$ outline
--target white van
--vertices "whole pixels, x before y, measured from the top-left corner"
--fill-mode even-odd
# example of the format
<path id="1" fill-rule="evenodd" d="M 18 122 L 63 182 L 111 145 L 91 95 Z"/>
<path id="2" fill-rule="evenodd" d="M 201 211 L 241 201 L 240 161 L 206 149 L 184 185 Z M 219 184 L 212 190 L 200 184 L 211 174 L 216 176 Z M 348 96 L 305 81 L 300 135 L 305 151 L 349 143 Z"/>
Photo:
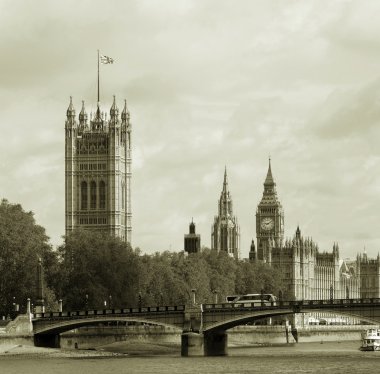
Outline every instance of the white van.
<path id="1" fill-rule="evenodd" d="M 272 294 L 247 294 L 238 297 L 232 302 L 235 304 L 244 304 L 244 306 L 273 306 L 277 305 L 277 297 Z"/>

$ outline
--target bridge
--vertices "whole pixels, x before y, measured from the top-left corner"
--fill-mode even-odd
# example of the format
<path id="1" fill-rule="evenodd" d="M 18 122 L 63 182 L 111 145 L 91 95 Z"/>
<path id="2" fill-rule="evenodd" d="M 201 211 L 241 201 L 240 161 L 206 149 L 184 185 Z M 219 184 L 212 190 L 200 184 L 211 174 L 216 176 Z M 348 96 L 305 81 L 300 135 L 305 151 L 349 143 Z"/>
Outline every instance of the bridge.
<path id="1" fill-rule="evenodd" d="M 254 322 L 259 319 L 298 313 L 328 312 L 349 317 L 376 324 L 380 324 L 380 297 L 370 299 L 342 299 L 286 301 L 257 306 L 251 303 L 240 304 L 234 303 L 181 305 L 177 306 L 164 306 L 118 309 L 114 309 L 61 312 L 36 313 L 32 321 L 35 346 L 60 347 L 60 333 L 84 326 L 108 322 L 127 321 L 139 322 L 174 327 L 181 333 L 181 355 L 186 356 L 192 356 L 201 355 L 210 356 L 227 354 L 227 330 L 236 326 Z"/>

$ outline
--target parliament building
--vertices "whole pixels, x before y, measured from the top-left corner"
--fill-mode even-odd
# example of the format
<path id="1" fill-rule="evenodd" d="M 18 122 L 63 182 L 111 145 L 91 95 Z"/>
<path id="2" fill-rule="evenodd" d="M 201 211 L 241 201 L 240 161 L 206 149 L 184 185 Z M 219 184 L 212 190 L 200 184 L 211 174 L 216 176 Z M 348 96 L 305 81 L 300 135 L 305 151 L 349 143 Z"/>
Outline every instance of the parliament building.
<path id="1" fill-rule="evenodd" d="M 269 166 L 264 185 L 263 195 L 256 212 L 256 244 L 252 241 L 249 257 L 251 261 L 261 261 L 279 270 L 282 277 L 283 288 L 281 292 L 283 298 L 289 300 L 345 298 L 380 298 L 380 259 L 379 255 L 374 259 L 369 259 L 366 254 L 358 255 L 355 260 L 341 260 L 338 243 L 334 243 L 331 251 L 321 251 L 312 238 L 303 236 L 299 227 L 295 231 L 293 238 L 284 239 L 284 212 L 277 195 L 276 186 L 272 174 L 270 159 Z"/>
<path id="2" fill-rule="evenodd" d="M 113 103 L 110 109 L 108 120 L 107 114 L 101 111 L 99 102 L 95 114 L 91 113 L 89 119 L 83 101 L 81 110 L 77 118 L 71 97 L 66 115 L 65 130 L 65 221 L 66 235 L 76 228 L 106 231 L 130 243 L 132 234 L 131 217 L 131 130 L 130 114 L 125 101 L 123 110 L 120 114 L 114 97 Z"/>

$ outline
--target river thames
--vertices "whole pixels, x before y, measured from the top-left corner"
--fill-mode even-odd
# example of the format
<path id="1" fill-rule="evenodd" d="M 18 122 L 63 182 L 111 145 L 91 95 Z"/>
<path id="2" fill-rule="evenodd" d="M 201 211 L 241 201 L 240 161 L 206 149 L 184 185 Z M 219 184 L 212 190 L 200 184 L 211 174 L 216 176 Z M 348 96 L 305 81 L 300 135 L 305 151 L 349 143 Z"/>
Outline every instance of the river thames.
<path id="1" fill-rule="evenodd" d="M 181 357 L 179 349 L 175 348 L 166 352 L 148 354 L 150 351 L 111 357 L 47 357 L 43 355 L 28 355 L 0 356 L 0 373 L 12 374 L 71 373 L 91 374 L 104 373 L 182 373 L 281 373 L 374 373 L 380 371 L 380 352 L 362 352 L 358 350 L 360 342 L 343 342 L 309 343 L 290 345 L 246 347 L 229 347 L 229 355 L 225 357 Z M 121 343 L 104 348 L 107 350 L 125 354 L 126 350 Z"/>

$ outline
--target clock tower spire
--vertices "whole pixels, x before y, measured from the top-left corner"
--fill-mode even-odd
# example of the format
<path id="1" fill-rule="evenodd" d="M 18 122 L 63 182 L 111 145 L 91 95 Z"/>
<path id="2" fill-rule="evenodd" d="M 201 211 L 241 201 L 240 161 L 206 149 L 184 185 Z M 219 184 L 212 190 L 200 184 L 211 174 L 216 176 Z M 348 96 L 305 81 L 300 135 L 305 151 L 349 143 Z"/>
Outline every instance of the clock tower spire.
<path id="1" fill-rule="evenodd" d="M 271 160 L 269 157 L 269 164 L 266 178 L 264 182 L 264 189 L 262 198 L 257 208 L 256 215 L 257 256 L 257 259 L 269 263 L 271 262 L 271 251 L 273 244 L 277 247 L 280 247 L 284 236 L 284 215 L 281 203 L 280 202 L 277 197 L 276 184 L 273 177 L 271 167 Z"/>

